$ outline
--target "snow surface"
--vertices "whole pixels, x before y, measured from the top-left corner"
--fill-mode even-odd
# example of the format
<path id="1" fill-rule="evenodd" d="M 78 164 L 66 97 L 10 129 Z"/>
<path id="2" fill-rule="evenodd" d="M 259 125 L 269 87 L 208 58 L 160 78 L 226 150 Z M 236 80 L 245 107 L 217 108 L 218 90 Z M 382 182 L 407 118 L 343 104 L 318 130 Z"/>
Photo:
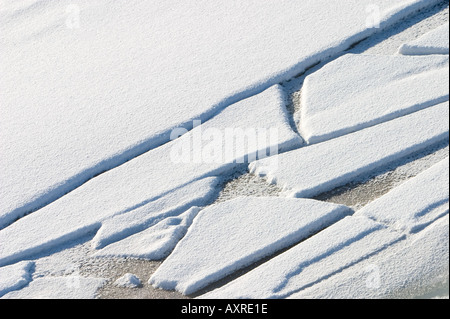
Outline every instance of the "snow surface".
<path id="1" fill-rule="evenodd" d="M 1 297 L 4 299 L 91 299 L 95 298 L 96 291 L 106 282 L 105 279 L 95 278 L 87 278 L 79 276 L 71 276 L 67 277 L 47 277 L 34 279 L 30 284 L 21 290 L 11 292 Z"/>
<path id="2" fill-rule="evenodd" d="M 228 284 L 211 292 L 201 296 L 202 299 L 232 299 L 239 298 L 252 299 L 285 298 L 299 291 L 315 284 L 339 272 L 377 252 L 403 239 L 402 235 L 388 229 L 384 226 L 363 216 L 357 217 L 348 217 L 338 222 L 312 237 L 267 262 Z"/>
<path id="3" fill-rule="evenodd" d="M 355 214 L 347 207 L 306 199 L 284 198 L 239 198 L 211 206 L 224 180 L 256 158 L 264 158 L 269 150 L 289 152 L 250 164 L 251 171 L 279 184 L 292 197 L 307 197 L 352 181 L 382 167 L 386 169 L 448 141 L 448 101 L 448 72 L 448 31 L 438 28 L 416 41 L 410 41 L 448 20 L 448 4 L 441 0 L 257 1 L 204 1 L 80 0 L 74 3 L 43 0 L 0 0 L 0 141 L 0 298 L 96 298 L 100 288 L 117 280 L 121 298 L 145 289 L 128 289 L 141 281 L 130 273 L 149 277 L 160 263 L 147 260 L 169 257 L 149 281 L 156 286 L 191 293 L 250 264 L 255 270 L 202 297 L 238 298 L 388 298 L 448 295 L 448 159 L 373 202 Z M 295 94 L 304 105 L 299 130 L 293 126 L 291 100 L 277 84 L 290 79 L 298 91 L 307 77 L 303 90 Z M 384 56 L 348 55 L 332 61 L 344 53 L 365 51 Z M 151 297 L 181 296 L 176 292 L 150 293 Z M 404 55 L 392 56 L 403 41 Z M 313 145 L 305 147 L 297 130 Z M 402 19 L 423 8 L 428 8 L 410 19 Z M 414 48 L 410 54 L 427 56 L 406 56 L 405 48 Z M 265 143 L 255 145 L 239 136 Z M 259 267 L 252 263 L 271 257 Z M 226 136 L 230 129 L 238 136 Z M 266 133 L 277 132 L 272 140 Z M 274 258 L 285 247 L 292 247 Z"/>
<path id="4" fill-rule="evenodd" d="M 363 215 L 388 225 L 396 229 L 409 232 L 416 233 L 443 216 L 448 215 L 449 211 L 449 158 L 448 158 L 400 186 L 358 211 L 357 215 Z"/>
<path id="5" fill-rule="evenodd" d="M 298 197 L 311 197 L 345 184 L 357 177 L 375 170 L 383 166 L 419 151 L 440 141 L 448 140 L 449 134 L 449 103 L 447 102 L 357 132 L 324 142 L 281 154 L 275 157 L 254 162 L 249 165 L 250 171 L 256 175 L 265 176 L 269 182 L 274 183 L 283 188 L 288 195 Z"/>
<path id="6" fill-rule="evenodd" d="M 101 227 L 102 222 L 111 217 L 137 209 L 175 190 L 199 179 L 229 172 L 241 164 L 238 160 L 246 158 L 248 154 L 255 154 L 259 158 L 267 156 L 267 150 L 289 149 L 301 145 L 300 137 L 292 131 L 287 118 L 283 96 L 279 86 L 275 86 L 256 96 L 245 100 L 229 107 L 213 119 L 168 144 L 149 152 L 97 177 L 51 204 L 21 219 L 0 231 L 0 242 L 5 243 L 0 246 L 0 265 L 4 265 L 38 252 L 43 251 L 67 241 L 75 239 L 97 230 Z M 226 156 L 222 161 L 203 161 L 205 150 L 209 150 L 211 144 L 221 147 L 216 153 Z M 198 189 L 190 195 L 195 199 L 197 194 L 201 196 L 213 193 L 212 189 L 217 185 L 214 180 L 207 180 L 207 189 Z M 207 132 L 219 133 L 220 137 L 230 137 L 226 132 L 230 130 L 236 134 L 227 139 L 227 144 L 222 140 L 212 141 Z M 249 129 L 253 131 L 256 143 L 248 143 L 239 133 Z M 138 229 L 132 227 L 123 231 L 129 235 L 131 230 Z M 269 134 L 272 128 L 276 128 L 276 135 Z M 190 161 L 183 162 L 187 157 Z"/>
<path id="7" fill-rule="evenodd" d="M 192 120 L 200 119 L 204 122 L 231 104 L 263 91 L 273 85 L 294 76 L 324 58 L 342 51 L 354 43 L 423 8 L 439 2 L 439 0 L 367 0 L 329 1 L 325 0 L 283 1 L 194 0 L 182 1 L 79 0 L 72 4 L 61 1 L 32 0 L 28 1 L 1 0 L 0 9 L 0 65 L 2 98 L 0 108 L 0 197 L 2 201 L 0 213 L 0 228 L 20 217 L 48 204 L 81 185 L 91 178 L 169 141 L 172 129 L 179 127 L 193 128 Z M 376 12 L 369 12 L 368 8 L 376 8 Z"/>
<path id="8" fill-rule="evenodd" d="M 320 142 L 372 126 L 449 100 L 449 63 L 448 56 L 434 56 L 418 57 L 396 56 L 358 55 L 348 54 L 326 65 L 320 70 L 306 77 L 302 90 L 300 122 L 300 129 L 302 137 L 310 144 Z"/>
<path id="9" fill-rule="evenodd" d="M 16 264 L 0 268 L 0 274 L 1 272 L 0 281 L 0 297 L 11 291 L 18 290 L 24 287 L 32 280 L 31 275 L 34 264 L 34 262 L 28 261 L 23 261 Z"/>
<path id="10" fill-rule="evenodd" d="M 141 286 L 142 284 L 140 280 L 137 276 L 133 274 L 128 273 L 119 278 L 114 282 L 114 285 L 123 288 L 137 288 Z"/>
<path id="11" fill-rule="evenodd" d="M 200 212 L 186 235 L 180 242 L 172 253 L 163 263 L 148 281 L 155 287 L 170 290 L 176 290 L 185 294 L 192 294 L 208 285 L 225 277 L 230 274 L 278 251 L 302 240 L 341 219 L 352 212 L 349 208 L 345 206 L 304 199 L 260 198 L 242 197 L 212 206 Z"/>
<path id="12" fill-rule="evenodd" d="M 366 299 L 373 298 L 378 299 L 383 298 L 388 299 L 397 298 L 408 299 L 423 295 L 448 281 L 449 271 L 449 219 L 448 215 L 434 223 L 423 231 L 408 239 L 406 243 L 399 248 L 395 246 L 386 250 L 387 255 L 370 257 L 364 264 L 358 264 L 328 279 L 289 297 L 297 299 L 303 299 L 307 298 L 322 299 L 330 298 L 335 299 Z"/>
<path id="13" fill-rule="evenodd" d="M 194 207 L 177 217 L 166 218 L 154 226 L 150 227 L 145 230 L 108 246 L 95 253 L 94 256 L 101 257 L 130 257 L 149 260 L 161 260 L 168 256 L 174 248 L 178 242 L 186 233 L 193 220 L 197 215 L 201 208 Z"/>
<path id="14" fill-rule="evenodd" d="M 447 23 L 426 34 L 414 41 L 402 45 L 399 50 L 399 54 L 408 55 L 418 55 L 441 54 L 449 54 L 449 23 Z"/>
<path id="15" fill-rule="evenodd" d="M 101 226 L 92 241 L 92 247 L 95 249 L 100 249 L 114 242 L 125 238 L 135 233 L 142 231 L 171 216 L 176 216 L 194 206 L 204 206 L 211 202 L 217 194 L 217 189 L 220 179 L 216 177 L 210 177 L 189 184 L 184 187 L 177 189 L 163 197 L 135 209 L 127 211 L 111 217 L 103 221 Z"/>

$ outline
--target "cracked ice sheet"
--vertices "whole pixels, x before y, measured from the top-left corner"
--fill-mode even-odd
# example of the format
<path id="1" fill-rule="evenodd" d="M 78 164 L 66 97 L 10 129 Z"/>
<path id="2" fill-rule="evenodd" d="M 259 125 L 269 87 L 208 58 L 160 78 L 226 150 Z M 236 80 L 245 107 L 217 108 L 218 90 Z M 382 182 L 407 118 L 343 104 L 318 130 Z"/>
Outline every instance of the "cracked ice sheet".
<path id="1" fill-rule="evenodd" d="M 400 231 L 415 233 L 421 230 L 438 219 L 449 213 L 449 157 L 414 178 L 395 188 L 390 192 L 366 206 L 357 212 L 357 215 L 363 215 L 388 225 Z"/>
<path id="2" fill-rule="evenodd" d="M 185 235 L 193 220 L 201 209 L 197 207 L 194 207 L 186 212 L 176 217 L 170 217 L 163 220 L 157 224 L 143 231 L 128 237 L 122 240 L 112 244 L 96 252 L 93 256 L 98 257 L 129 257 L 150 260 L 161 260 L 168 256 L 181 238 Z"/>
<path id="3" fill-rule="evenodd" d="M 421 232 L 412 236 L 402 245 L 388 249 L 380 256 L 375 256 L 342 272 L 333 277 L 290 297 L 296 299 L 313 299 L 340 298 L 344 299 L 395 298 L 413 298 L 423 295 L 448 280 L 449 268 L 449 219 L 448 215 L 434 223 Z"/>
<path id="4" fill-rule="evenodd" d="M 399 54 L 408 55 L 419 55 L 442 54 L 449 54 L 449 23 L 447 23 L 424 35 L 416 40 L 406 44 L 402 45 L 399 50 Z"/>
<path id="5" fill-rule="evenodd" d="M 321 142 L 396 118 L 425 108 L 434 105 L 448 101 L 449 97 L 449 61 L 448 56 L 433 56 L 419 57 L 358 55 L 348 54 L 328 64 L 321 69 L 306 78 L 302 90 L 300 122 L 300 129 L 302 137 L 310 144 Z"/>
<path id="6" fill-rule="evenodd" d="M 192 120 L 199 118 L 204 121 L 223 108 L 294 76 L 319 60 L 342 51 L 353 43 L 379 31 L 366 23 L 379 17 L 381 29 L 413 12 L 434 4 L 440 0 L 353 0 L 343 1 L 315 0 L 293 1 L 188 0 L 138 1 L 79 0 L 72 4 L 61 1 L 35 0 L 20 1 L 2 0 L 0 7 L 0 90 L 2 94 L 0 105 L 0 195 L 2 202 L 0 213 L 0 227 L 55 200 L 95 176 L 168 141 L 171 130 L 179 126 L 192 127 Z"/>
<path id="7" fill-rule="evenodd" d="M 237 298 L 254 299 L 285 298 L 336 274 L 356 263 L 400 241 L 404 238 L 400 233 L 389 230 L 383 225 L 360 215 L 359 217 L 348 217 L 340 221 L 251 271 L 223 287 L 219 288 L 200 297 L 204 299 L 233 299 Z"/>
<path id="8" fill-rule="evenodd" d="M 94 299 L 97 291 L 101 287 L 106 283 L 106 279 L 98 278 L 89 278 L 77 276 L 69 276 L 65 277 L 48 277 L 35 279 L 26 287 L 20 290 L 11 292 L 2 297 L 2 299 Z"/>
<path id="9" fill-rule="evenodd" d="M 148 208 L 143 206 L 156 200 L 167 194 L 202 178 L 214 176 L 229 172 L 240 164 L 237 160 L 249 154 L 254 154 L 264 157 L 268 148 L 271 152 L 301 146 L 301 138 L 292 131 L 286 112 L 284 95 L 281 88 L 277 85 L 255 96 L 232 105 L 212 119 L 172 142 L 153 150 L 95 178 L 49 205 L 21 219 L 0 231 L 0 265 L 11 262 L 98 230 L 106 219 L 137 209 L 137 211 L 118 218 L 118 220 L 128 219 L 133 223 L 147 222 L 143 216 Z M 212 194 L 211 185 L 190 194 L 194 200 L 199 194 Z M 108 227 L 108 231 L 115 238 L 120 224 L 115 227 Z M 129 229 L 124 229 L 125 235 L 130 235 L 135 228 L 136 224 Z M 223 155 L 223 158 L 210 158 L 210 150 L 214 150 L 212 154 Z M 247 129 L 250 133 L 247 139 L 243 138 Z M 180 201 L 186 192 L 180 191 Z M 205 183 L 214 184 L 214 179 Z M 136 212 L 138 221 L 133 220 Z"/>
<path id="10" fill-rule="evenodd" d="M 0 297 L 12 291 L 21 289 L 25 286 L 32 280 L 31 275 L 32 270 L 34 266 L 34 262 L 28 261 L 24 261 L 12 265 L 0 268 Z"/>
<path id="11" fill-rule="evenodd" d="M 218 193 L 217 186 L 221 180 L 216 177 L 210 177 L 191 183 L 184 187 L 174 190 L 161 198 L 143 205 L 137 208 L 113 216 L 103 221 L 101 226 L 92 241 L 92 248 L 96 249 L 100 249 L 110 244 L 125 238 L 133 234 L 144 230 L 167 218 L 178 215 L 193 206 L 203 206 L 209 204 Z"/>
<path id="12" fill-rule="evenodd" d="M 345 206 L 305 199 L 263 198 L 242 197 L 209 207 L 200 212 L 186 235 L 180 242 L 172 253 L 162 264 L 148 282 L 157 288 L 169 290 L 176 290 L 184 294 L 191 294 L 257 261 L 306 238 L 352 213 L 351 209 Z"/>
<path id="13" fill-rule="evenodd" d="M 311 197 L 345 184 L 364 174 L 368 173 L 442 141 L 449 140 L 449 103 L 446 102 L 385 123 L 321 143 L 302 148 L 273 157 L 254 162 L 249 165 L 250 171 L 254 174 L 267 177 L 268 181 L 274 183 L 283 188 L 288 195 L 296 197 Z"/>

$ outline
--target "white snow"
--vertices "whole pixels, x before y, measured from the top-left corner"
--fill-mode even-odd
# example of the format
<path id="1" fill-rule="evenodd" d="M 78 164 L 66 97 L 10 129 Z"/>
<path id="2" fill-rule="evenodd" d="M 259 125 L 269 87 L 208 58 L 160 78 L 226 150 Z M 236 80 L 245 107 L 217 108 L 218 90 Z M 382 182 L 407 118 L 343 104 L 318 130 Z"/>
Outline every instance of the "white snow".
<path id="1" fill-rule="evenodd" d="M 2 98 L 0 103 L 0 196 L 1 200 L 0 225 L 4 227 L 16 219 L 53 201 L 95 176 L 168 141 L 172 129 L 181 126 L 192 129 L 194 119 L 205 121 L 229 105 L 260 92 L 303 71 L 316 62 L 342 51 L 355 42 L 373 34 L 413 12 L 438 2 L 439 0 L 362 0 L 335 1 L 321 0 L 287 1 L 190 0 L 138 1 L 79 0 L 73 3 L 41 0 L 23 1 L 2 0 L 0 8 L 0 65 Z M 366 10 L 375 7 L 375 12 Z"/>
<path id="2" fill-rule="evenodd" d="M 312 74 L 306 78 L 302 90 L 300 120 L 300 129 L 302 137 L 310 144 L 321 142 L 396 118 L 449 100 L 449 61 L 448 56 L 430 56 L 422 57 L 371 55 L 358 55 L 348 54 L 326 65 L 320 70 Z"/>
<path id="3" fill-rule="evenodd" d="M 34 262 L 30 261 L 23 261 L 16 264 L 0 268 L 0 297 L 11 291 L 18 290 L 22 288 L 28 284 L 32 280 L 31 275 L 32 270 L 34 266 Z"/>
<path id="4" fill-rule="evenodd" d="M 261 198 L 242 197 L 209 207 L 200 212 L 186 235 L 180 242 L 172 253 L 162 264 L 148 282 L 159 289 L 176 290 L 185 294 L 192 294 L 208 285 L 225 277 L 230 274 L 280 250 L 300 241 L 341 219 L 352 212 L 349 208 L 344 206 L 303 199 Z"/>
<path id="5" fill-rule="evenodd" d="M 133 274 L 128 273 L 117 279 L 114 283 L 115 286 L 123 288 L 137 288 L 141 286 L 142 285 L 141 281 L 137 276 Z"/>
<path id="6" fill-rule="evenodd" d="M 226 285 L 200 297 L 204 299 L 234 299 L 238 298 L 253 299 L 286 298 L 299 291 L 315 284 L 339 272 L 377 252 L 381 251 L 403 239 L 401 234 L 391 231 L 381 224 L 362 216 L 357 217 L 347 217 L 305 241 L 292 248 Z"/>
<path id="7" fill-rule="evenodd" d="M 419 231 L 436 220 L 449 213 L 449 157 L 438 164 L 402 185 L 392 190 L 392 191 L 366 206 L 356 214 L 363 215 L 388 225 L 396 229 L 414 233 Z"/>
<path id="8" fill-rule="evenodd" d="M 218 192 L 217 189 L 220 179 L 216 177 L 210 177 L 189 184 L 184 187 L 174 190 L 161 198 L 139 207 L 111 217 L 103 221 L 101 226 L 92 241 L 92 247 L 95 249 L 100 249 L 116 241 L 120 240 L 154 225 L 165 218 L 178 215 L 193 206 L 204 206 L 211 202 Z"/>
<path id="9" fill-rule="evenodd" d="M 386 250 L 386 254 L 375 256 L 362 263 L 358 264 L 335 276 L 297 294 L 290 297 L 301 299 L 307 298 L 322 299 L 330 298 L 335 299 L 367 299 L 371 298 L 380 299 L 391 299 L 395 298 L 408 299 L 418 297 L 448 282 L 449 266 L 449 219 L 448 215 L 407 240 L 401 248 L 393 247 Z"/>
<path id="10" fill-rule="evenodd" d="M 449 106 L 447 102 L 414 113 L 406 116 L 328 141 L 281 154 L 275 157 L 254 162 L 249 165 L 251 172 L 257 175 L 266 176 L 269 182 L 275 183 L 286 191 L 289 195 L 299 197 L 311 197 L 345 184 L 362 175 L 421 150 L 438 142 L 447 140 L 449 136 Z"/>
<path id="11" fill-rule="evenodd" d="M 200 210 L 200 208 L 194 207 L 177 217 L 170 217 L 163 220 L 157 224 L 145 230 L 108 246 L 95 253 L 94 256 L 101 257 L 129 257 L 150 260 L 161 260 L 168 256 L 181 238 L 185 235 L 194 218 Z"/>
<path id="12" fill-rule="evenodd" d="M 213 119 L 170 143 L 149 152 L 95 178 L 49 205 L 21 219 L 0 231 L 0 242 L 5 243 L 0 246 L 0 266 L 29 255 L 55 246 L 99 229 L 106 219 L 138 208 L 160 198 L 170 192 L 200 179 L 230 172 L 240 164 L 240 160 L 248 155 L 256 154 L 258 158 L 267 156 L 267 150 L 276 151 L 300 146 L 300 137 L 292 131 L 287 118 L 284 99 L 280 86 L 274 86 L 263 93 L 230 106 Z M 213 180 L 206 180 L 206 189 L 198 189 L 190 195 L 195 199 L 197 193 L 201 196 L 213 193 L 212 189 L 217 183 Z M 224 156 L 218 160 L 208 161 L 211 148 L 218 154 Z M 211 140 L 211 132 L 219 137 Z M 248 138 L 242 132 L 249 131 Z M 128 233 L 134 229 L 127 229 L 123 232 Z M 227 135 L 231 131 L 235 135 Z M 276 134 L 270 134 L 274 129 Z"/>
<path id="13" fill-rule="evenodd" d="M 419 55 L 442 54 L 449 54 L 449 23 L 447 22 L 438 28 L 409 43 L 403 44 L 399 50 L 399 54 L 408 55 Z"/>
<path id="14" fill-rule="evenodd" d="M 106 283 L 106 279 L 96 278 L 87 278 L 79 276 L 69 276 L 65 277 L 47 277 L 35 279 L 27 286 L 20 290 L 11 292 L 1 297 L 4 299 L 91 299 L 95 298 L 96 291 Z"/>

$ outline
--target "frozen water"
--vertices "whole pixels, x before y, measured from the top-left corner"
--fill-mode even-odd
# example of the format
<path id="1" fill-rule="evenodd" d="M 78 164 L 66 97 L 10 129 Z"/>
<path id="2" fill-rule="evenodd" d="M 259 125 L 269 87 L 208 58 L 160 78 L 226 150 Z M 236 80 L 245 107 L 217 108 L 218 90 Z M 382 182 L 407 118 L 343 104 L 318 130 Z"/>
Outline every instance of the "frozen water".
<path id="1" fill-rule="evenodd" d="M 397 119 L 328 141 L 281 154 L 275 157 L 254 162 L 249 165 L 251 172 L 257 175 L 266 176 L 268 182 L 274 183 L 283 188 L 288 195 L 299 197 L 312 197 L 345 184 L 362 175 L 373 171 L 437 143 L 448 140 L 449 132 L 449 106 L 447 102 Z"/>
<path id="2" fill-rule="evenodd" d="M 373 34 L 413 12 L 438 2 L 438 0 L 355 0 L 342 2 L 321 0 L 285 1 L 177 1 L 80 0 L 72 4 L 55 1 L 22 1 L 2 0 L 0 8 L 0 65 L 2 97 L 0 111 L 0 175 L 0 196 L 1 200 L 0 223 L 2 227 L 66 194 L 95 176 L 169 141 L 171 131 L 178 127 L 193 128 L 192 121 L 198 118 L 204 122 L 231 104 L 258 93 L 301 72 L 319 60 L 344 50 L 354 42 Z M 376 12 L 367 12 L 368 6 L 377 8 Z"/>
<path id="3" fill-rule="evenodd" d="M 438 219 L 449 214 L 449 157 L 445 160 L 405 183 L 366 206 L 357 213 L 368 217 L 388 225 L 396 229 L 415 233 L 421 230 Z"/>
<path id="4" fill-rule="evenodd" d="M 300 122 L 300 131 L 303 138 L 310 144 L 321 142 L 396 118 L 425 108 L 434 105 L 448 101 L 449 73 L 448 56 L 407 57 L 401 56 L 388 56 L 358 55 L 348 54 L 328 64 L 321 69 L 306 78 L 302 90 Z"/>
<path id="5" fill-rule="evenodd" d="M 32 280 L 31 275 L 34 266 L 34 262 L 28 261 L 23 261 L 16 264 L 0 268 L 0 274 L 1 272 L 0 281 L 0 297 L 11 291 L 19 290 L 28 284 Z"/>
<path id="6" fill-rule="evenodd" d="M 353 212 L 344 206 L 303 199 L 261 198 L 243 197 L 211 206 L 200 213 L 186 235 L 172 253 L 150 279 L 149 283 L 156 287 L 168 290 L 176 290 L 186 294 L 191 294 L 224 277 L 259 260 L 308 237 L 348 215 Z"/>
<path id="7" fill-rule="evenodd" d="M 215 290 L 200 297 L 206 299 L 232 299 L 239 298 L 252 299 L 285 298 L 295 293 L 319 282 L 366 258 L 374 253 L 386 248 L 402 239 L 402 235 L 389 230 L 384 226 L 365 217 L 347 217 L 319 233 L 260 266 L 223 287 Z"/>
<path id="8" fill-rule="evenodd" d="M 406 44 L 402 45 L 399 50 L 399 53 L 405 55 L 419 55 L 442 54 L 449 54 L 449 24 L 448 22 L 428 33 L 416 40 Z"/>
<path id="9" fill-rule="evenodd" d="M 0 265 L 4 265 L 71 240 L 81 237 L 90 232 L 98 230 L 107 219 L 140 208 L 136 213 L 141 216 L 146 213 L 146 205 L 173 191 L 203 178 L 230 173 L 243 162 L 248 162 L 248 158 L 262 158 L 280 150 L 284 150 L 301 145 L 301 139 L 292 130 L 287 119 L 283 95 L 279 86 L 275 86 L 258 95 L 240 102 L 229 107 L 213 119 L 168 144 L 149 152 L 97 177 L 51 204 L 30 215 L 23 218 L 6 228 L 0 231 L 0 242 L 4 243 L 0 248 Z M 189 195 L 193 200 L 198 196 L 213 196 L 214 178 L 206 181 L 205 189 L 197 189 Z M 117 236 L 117 227 L 109 227 L 113 237 Z M 209 151 L 215 149 L 215 156 L 220 156 L 211 160 Z M 132 225 L 131 229 L 125 229 L 124 233 L 132 233 L 137 225 Z M 123 215 L 123 219 L 133 218 L 135 213 Z M 127 222 L 123 227 L 131 227 Z M 184 191 L 179 192 L 183 198 Z M 249 132 L 247 136 L 241 132 Z M 211 139 L 211 135 L 219 137 Z"/>

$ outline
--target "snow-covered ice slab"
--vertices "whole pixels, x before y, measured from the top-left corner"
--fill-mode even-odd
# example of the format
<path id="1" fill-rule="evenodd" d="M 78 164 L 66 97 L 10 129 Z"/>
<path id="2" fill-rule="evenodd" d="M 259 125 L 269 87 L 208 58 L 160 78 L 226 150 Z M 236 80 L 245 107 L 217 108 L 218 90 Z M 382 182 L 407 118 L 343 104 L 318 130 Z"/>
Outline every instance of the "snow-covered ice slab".
<path id="1" fill-rule="evenodd" d="M 449 100 L 449 61 L 448 56 L 429 56 L 423 57 L 358 55 L 348 54 L 328 64 L 321 69 L 306 78 L 302 90 L 300 122 L 300 129 L 302 137 L 310 144 L 321 142 L 396 118 Z"/>
<path id="2" fill-rule="evenodd" d="M 405 238 L 400 233 L 389 230 L 383 225 L 360 215 L 359 217 L 348 217 L 267 262 L 228 284 L 200 297 L 207 299 L 233 299 L 237 298 L 256 299 L 285 298 L 306 288 L 314 285 L 340 272 L 356 263 L 367 258 L 373 254 L 383 250 Z"/>
<path id="3" fill-rule="evenodd" d="M 0 268 L 0 297 L 12 291 L 21 289 L 25 286 L 32 280 L 31 275 L 32 270 L 35 262 L 29 261 L 23 261 L 16 264 Z"/>
<path id="4" fill-rule="evenodd" d="M 129 257 L 150 260 L 161 260 L 168 256 L 178 242 L 186 233 L 193 220 L 197 215 L 201 208 L 194 207 L 177 217 L 170 217 L 165 219 L 154 226 L 110 245 L 98 251 L 94 256 L 99 257 Z"/>
<path id="5" fill-rule="evenodd" d="M 168 141 L 172 130 L 179 126 L 191 128 L 193 119 L 206 120 L 227 106 L 290 78 L 322 59 L 342 51 L 354 43 L 380 30 L 374 26 L 379 22 L 381 29 L 415 11 L 434 4 L 440 0 L 349 0 L 344 2 L 336 0 L 272 1 L 177 1 L 82 0 L 73 2 L 38 0 L 22 1 L 2 0 L 0 7 L 0 91 L 2 95 L 0 103 L 0 225 L 4 225 L 55 200 L 95 176 Z"/>
<path id="6" fill-rule="evenodd" d="M 193 206 L 203 206 L 208 204 L 217 196 L 218 192 L 216 187 L 220 183 L 220 179 L 216 177 L 209 177 L 189 184 L 171 192 L 159 199 L 148 203 L 139 207 L 108 218 L 102 222 L 102 224 L 92 241 L 92 247 L 95 249 L 100 249 L 116 241 L 118 241 L 152 226 L 166 218 L 179 215 Z"/>
<path id="7" fill-rule="evenodd" d="M 389 193 L 369 204 L 356 213 L 359 215 L 363 215 L 388 225 L 398 230 L 415 233 L 421 230 L 436 220 L 449 213 L 449 157 L 421 174 L 389 192 Z"/>
<path id="8" fill-rule="evenodd" d="M 172 253 L 151 277 L 149 283 L 156 287 L 169 290 L 176 290 L 184 294 L 192 294 L 208 285 L 225 277 L 230 274 L 280 250 L 300 241 L 343 218 L 352 212 L 348 207 L 311 200 L 303 199 L 261 198 L 242 197 L 209 207 L 200 212 L 186 235 L 180 242 Z"/>
<path id="9" fill-rule="evenodd" d="M 249 158 L 262 158 L 279 151 L 301 146 L 301 139 L 290 127 L 285 104 L 285 97 L 280 86 L 277 85 L 255 96 L 232 105 L 212 119 L 179 138 L 128 162 L 93 179 L 49 205 L 21 219 L 0 231 L 0 265 L 7 263 L 84 235 L 99 229 L 103 221 L 118 215 L 124 215 L 118 219 L 117 227 L 109 226 L 102 238 L 110 242 L 145 226 L 151 216 L 133 225 L 125 222 L 123 232 L 117 229 L 123 219 L 132 219 L 135 212 L 141 217 L 147 212 L 145 205 L 160 206 L 161 203 L 149 204 L 174 191 L 200 179 L 230 172 L 242 163 L 248 163 Z M 206 180 L 203 189 L 191 189 L 190 195 L 193 200 L 205 196 L 212 195 L 217 182 L 213 179 Z M 178 190 L 176 195 L 180 201 L 174 200 L 175 209 L 182 213 L 176 205 L 184 204 L 186 193 Z M 130 215 L 122 214 L 138 209 Z M 100 238 L 98 244 L 102 244 Z"/>
<path id="10" fill-rule="evenodd" d="M 414 113 L 406 116 L 328 141 L 281 154 L 275 157 L 254 162 L 249 165 L 250 171 L 255 174 L 267 177 L 269 182 L 275 183 L 284 189 L 290 196 L 301 197 L 311 197 L 345 184 L 362 175 L 370 172 L 441 141 L 447 140 L 449 136 L 449 103 L 446 102 Z"/>
<path id="11" fill-rule="evenodd" d="M 101 278 L 89 278 L 78 276 L 68 276 L 66 277 L 46 277 L 35 279 L 26 287 L 20 290 L 11 292 L 1 297 L 4 299 L 94 299 L 96 295 L 97 290 L 103 286 L 106 282 L 106 280 Z"/>
<path id="12" fill-rule="evenodd" d="M 312 287 L 289 297 L 301 299 L 310 298 L 316 299 L 337 298 L 347 299 L 412 298 L 425 294 L 436 286 L 448 280 L 449 268 L 449 215 L 434 223 L 421 232 L 408 239 L 404 246 L 399 249 L 394 247 L 385 251 L 390 253 L 382 257 L 374 256 L 363 263 L 354 266 Z"/>
<path id="13" fill-rule="evenodd" d="M 419 55 L 442 54 L 449 54 L 449 22 L 440 27 L 424 35 L 416 40 L 406 44 L 402 45 L 399 50 L 399 53 L 405 55 Z"/>

